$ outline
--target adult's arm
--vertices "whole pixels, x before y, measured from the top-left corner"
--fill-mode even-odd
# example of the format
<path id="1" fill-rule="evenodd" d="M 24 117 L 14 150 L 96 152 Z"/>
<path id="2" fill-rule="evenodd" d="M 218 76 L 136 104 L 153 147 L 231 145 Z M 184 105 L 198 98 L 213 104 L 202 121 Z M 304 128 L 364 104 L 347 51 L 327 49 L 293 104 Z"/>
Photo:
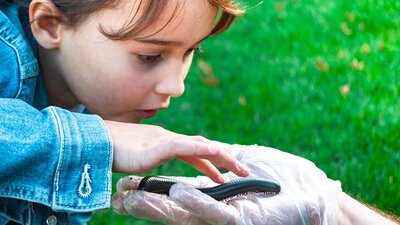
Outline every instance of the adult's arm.
<path id="1" fill-rule="evenodd" d="M 384 213 L 367 205 L 363 204 L 345 193 L 342 192 L 338 195 L 340 212 L 339 221 L 339 225 L 394 225 L 399 223 L 399 220 L 395 217 Z"/>

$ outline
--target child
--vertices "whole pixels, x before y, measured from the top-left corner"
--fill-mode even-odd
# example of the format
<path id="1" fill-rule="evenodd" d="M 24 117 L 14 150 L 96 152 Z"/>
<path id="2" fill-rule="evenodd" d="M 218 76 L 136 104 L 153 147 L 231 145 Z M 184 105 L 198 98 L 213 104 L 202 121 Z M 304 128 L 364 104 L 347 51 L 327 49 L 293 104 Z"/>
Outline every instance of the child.
<path id="1" fill-rule="evenodd" d="M 179 97 L 184 91 L 184 82 L 194 54 L 201 42 L 209 36 L 225 31 L 235 18 L 243 12 L 232 2 L 225 0 L 134 0 L 130 1 L 104 0 L 77 1 L 61 0 L 2 1 L 0 5 L 0 152 L 2 159 L 0 166 L 0 224 L 85 224 L 84 213 L 109 207 L 111 192 L 111 171 L 137 173 L 148 171 L 175 157 L 193 166 L 216 182 L 223 183 L 223 177 L 213 164 L 224 167 L 240 176 L 248 176 L 248 171 L 235 158 L 203 137 L 177 134 L 156 126 L 137 124 L 142 120 L 155 116 L 158 111 L 167 108 L 171 97 Z M 220 9 L 223 13 L 216 19 Z"/>

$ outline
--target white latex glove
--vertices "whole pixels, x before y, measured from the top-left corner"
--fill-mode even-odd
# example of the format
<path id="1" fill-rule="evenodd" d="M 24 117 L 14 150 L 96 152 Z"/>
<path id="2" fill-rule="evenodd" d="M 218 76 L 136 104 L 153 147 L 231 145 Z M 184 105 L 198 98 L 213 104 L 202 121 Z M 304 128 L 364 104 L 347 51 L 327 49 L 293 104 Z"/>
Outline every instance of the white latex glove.
<path id="1" fill-rule="evenodd" d="M 188 185 L 178 184 L 172 186 L 168 197 L 136 190 L 140 177 L 126 177 L 121 179 L 118 184 L 118 191 L 113 198 L 113 207 L 117 212 L 168 224 L 285 224 L 289 225 L 308 224 L 338 224 L 339 213 L 337 195 L 342 192 L 340 182 L 328 179 L 323 171 L 319 169 L 311 162 L 303 158 L 271 148 L 253 145 L 253 146 L 231 145 L 219 143 L 220 147 L 230 152 L 250 169 L 250 176 L 267 178 L 275 181 L 281 185 L 281 191 L 278 195 L 270 196 L 259 194 L 249 194 L 230 201 L 226 204 L 215 200 Z M 175 178 L 197 186 L 216 186 L 208 177 L 186 178 L 179 178 Z M 225 173 L 226 180 L 230 180 L 240 178 L 231 173 Z"/>

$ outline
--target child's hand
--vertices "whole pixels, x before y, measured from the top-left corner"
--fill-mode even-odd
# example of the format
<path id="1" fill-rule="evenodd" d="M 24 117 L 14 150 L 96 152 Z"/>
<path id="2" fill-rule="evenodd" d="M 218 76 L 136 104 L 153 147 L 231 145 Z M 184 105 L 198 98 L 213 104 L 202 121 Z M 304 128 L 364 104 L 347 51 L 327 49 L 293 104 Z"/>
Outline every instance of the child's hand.
<path id="1" fill-rule="evenodd" d="M 142 173 L 150 170 L 176 157 L 192 166 L 209 177 L 214 181 L 220 183 L 224 182 L 223 177 L 215 165 L 227 169 L 240 176 L 247 176 L 249 173 L 245 167 L 233 156 L 220 148 L 213 142 L 203 137 L 197 136 L 187 136 L 171 132 L 158 126 L 137 124 L 133 124 L 109 121 L 105 122 L 112 136 L 114 149 L 113 171 L 117 172 L 136 173 Z"/>

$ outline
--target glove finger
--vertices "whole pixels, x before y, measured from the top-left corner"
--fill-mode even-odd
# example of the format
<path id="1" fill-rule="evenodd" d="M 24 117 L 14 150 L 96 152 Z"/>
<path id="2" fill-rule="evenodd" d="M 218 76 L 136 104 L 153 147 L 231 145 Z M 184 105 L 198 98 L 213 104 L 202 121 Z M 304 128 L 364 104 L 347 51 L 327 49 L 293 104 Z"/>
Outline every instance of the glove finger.
<path id="1" fill-rule="evenodd" d="M 240 217 L 239 212 L 233 207 L 224 203 L 217 201 L 209 196 L 203 193 L 191 186 L 181 183 L 177 183 L 171 187 L 170 192 L 170 198 L 183 208 L 190 212 L 194 214 L 211 224 L 236 224 L 237 219 Z"/>
<path id="2" fill-rule="evenodd" d="M 140 182 L 143 177 L 137 176 L 126 176 L 119 179 L 116 185 L 117 189 L 117 192 L 121 192 L 129 190 L 136 190 Z"/>
<path id="3" fill-rule="evenodd" d="M 122 192 L 130 190 L 136 190 L 138 187 L 140 182 L 143 177 L 131 175 L 132 176 L 126 176 L 119 179 L 116 185 L 117 187 L 117 192 Z M 209 186 L 214 186 L 218 184 L 214 182 L 209 178 L 205 176 L 191 177 L 170 176 L 166 177 L 175 180 L 184 182 L 190 184 L 194 186 L 204 187 Z"/>
<path id="4" fill-rule="evenodd" d="M 123 202 L 124 208 L 127 213 L 132 216 L 149 220 L 157 222 L 161 222 L 167 224 L 205 225 L 209 224 L 187 211 L 183 209 L 169 198 L 168 196 L 145 192 L 143 191 L 128 191 L 125 198 Z"/>
<path id="5" fill-rule="evenodd" d="M 126 197 L 128 193 L 129 192 L 116 192 L 113 196 L 111 201 L 112 207 L 112 209 L 116 212 L 120 214 L 128 215 L 128 213 L 125 209 L 123 203 L 123 202 Z"/>

